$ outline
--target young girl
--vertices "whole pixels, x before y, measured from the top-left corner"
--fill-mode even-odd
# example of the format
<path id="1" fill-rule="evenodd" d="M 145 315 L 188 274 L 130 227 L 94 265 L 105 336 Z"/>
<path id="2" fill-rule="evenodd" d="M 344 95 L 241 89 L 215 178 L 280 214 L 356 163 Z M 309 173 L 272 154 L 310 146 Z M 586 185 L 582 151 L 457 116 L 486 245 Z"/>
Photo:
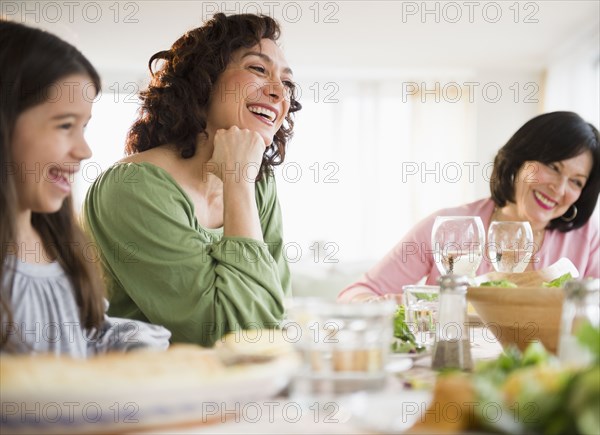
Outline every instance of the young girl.
<path id="1" fill-rule="evenodd" d="M 88 60 L 72 46 L 51 34 L 16 23 L 0 20 L 0 197 L 0 309 L 1 331 L 0 351 L 5 352 L 49 352 L 81 357 L 116 349 L 125 350 L 142 346 L 167 347 L 170 334 L 165 328 L 132 321 L 106 317 L 102 283 L 94 262 L 84 256 L 87 240 L 76 222 L 72 209 L 71 184 L 82 160 L 90 157 L 91 153 L 82 133 L 91 116 L 92 101 L 100 89 L 100 77 Z"/>

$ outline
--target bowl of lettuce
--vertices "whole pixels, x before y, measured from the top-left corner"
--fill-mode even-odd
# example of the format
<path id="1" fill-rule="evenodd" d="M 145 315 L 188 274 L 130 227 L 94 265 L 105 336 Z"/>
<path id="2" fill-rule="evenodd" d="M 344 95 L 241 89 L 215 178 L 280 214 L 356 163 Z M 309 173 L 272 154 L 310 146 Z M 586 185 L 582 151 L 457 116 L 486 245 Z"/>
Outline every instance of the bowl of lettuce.
<path id="1" fill-rule="evenodd" d="M 496 337 L 505 349 L 513 345 L 523 352 L 532 341 L 540 341 L 549 352 L 556 353 L 557 349 L 560 321 L 564 296 L 562 285 L 571 278 L 571 274 L 566 274 L 552 281 L 545 283 L 538 287 L 519 287 L 510 281 L 504 280 L 485 282 L 477 287 L 469 287 L 467 294 L 467 298 L 476 311 L 487 330 Z"/>

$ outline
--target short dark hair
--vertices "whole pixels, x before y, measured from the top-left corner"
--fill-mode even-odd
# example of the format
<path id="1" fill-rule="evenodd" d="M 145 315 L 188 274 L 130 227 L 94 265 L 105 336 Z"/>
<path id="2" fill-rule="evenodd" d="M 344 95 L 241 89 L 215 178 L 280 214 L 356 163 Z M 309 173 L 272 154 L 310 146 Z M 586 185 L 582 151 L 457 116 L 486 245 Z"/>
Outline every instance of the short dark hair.
<path id="1" fill-rule="evenodd" d="M 229 63 L 233 52 L 240 48 L 249 48 L 258 44 L 263 39 L 278 40 L 280 33 L 279 24 L 273 19 L 264 15 L 242 14 L 228 16 L 218 13 L 202 26 L 189 31 L 176 41 L 170 49 L 156 53 L 151 57 L 148 65 L 153 78 L 147 89 L 140 93 L 142 104 L 139 117 L 129 132 L 126 145 L 126 154 L 132 154 L 143 151 L 168 143 L 174 144 L 182 158 L 189 158 L 195 155 L 197 134 L 205 133 L 207 125 L 207 110 L 214 85 Z M 290 97 L 290 108 L 284 122 L 275 135 L 273 143 L 264 153 L 259 176 L 284 161 L 287 143 L 293 133 L 294 124 L 292 114 L 302 108 L 292 91 Z M 152 66 L 157 59 L 164 62 L 158 71 L 153 71 Z"/>
<path id="2" fill-rule="evenodd" d="M 588 123 L 575 113 L 564 111 L 559 111 L 540 115 L 530 120 L 521 127 L 498 152 L 495 158 L 490 184 L 491 196 L 497 207 L 503 207 L 508 202 L 515 202 L 515 180 L 517 173 L 526 161 L 536 161 L 546 164 L 557 162 L 575 157 L 587 151 L 591 152 L 593 162 L 590 175 L 578 199 L 574 204 L 577 208 L 577 216 L 571 222 L 566 222 L 559 218 L 552 220 L 548 225 L 547 229 L 557 229 L 564 232 L 581 227 L 589 220 L 594 211 L 600 190 L 600 135 L 598 131 L 592 124 Z"/>

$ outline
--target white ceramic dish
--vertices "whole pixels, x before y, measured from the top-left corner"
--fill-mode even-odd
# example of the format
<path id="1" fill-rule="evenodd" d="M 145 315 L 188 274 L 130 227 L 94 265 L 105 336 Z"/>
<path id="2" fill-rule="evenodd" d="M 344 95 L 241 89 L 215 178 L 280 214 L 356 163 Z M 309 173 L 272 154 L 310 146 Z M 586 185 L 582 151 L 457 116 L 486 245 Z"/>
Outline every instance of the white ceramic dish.
<path id="1" fill-rule="evenodd" d="M 378 393 L 358 393 L 348 397 L 341 404 L 351 412 L 353 420 L 360 426 L 371 432 L 395 434 L 403 433 L 409 429 L 422 418 L 431 402 L 433 395 L 431 390 L 402 390 L 398 391 L 385 391 Z"/>
<path id="2" fill-rule="evenodd" d="M 199 425 L 223 420 L 235 410 L 250 402 L 273 397 L 285 388 L 298 367 L 298 359 L 294 353 L 264 363 L 230 367 L 228 375 L 212 379 L 208 378 L 206 384 L 200 387 L 196 385 L 169 387 L 153 385 L 151 378 L 145 386 L 128 389 L 126 384 L 117 390 L 113 388 L 70 391 L 45 392 L 37 394 L 33 392 L 2 394 L 2 415 L 0 423 L 0 433 L 23 433 L 54 434 L 131 432 L 188 423 Z"/>
<path id="3" fill-rule="evenodd" d="M 413 367 L 413 359 L 405 356 L 402 354 L 391 354 L 388 361 L 386 365 L 386 371 L 392 373 L 397 373 L 406 371 Z"/>
<path id="4" fill-rule="evenodd" d="M 417 353 L 394 353 L 390 352 L 389 356 L 390 360 L 395 359 L 409 359 L 413 361 L 416 361 L 426 357 L 430 357 L 432 353 L 433 352 L 429 349 L 425 350 L 425 351 Z"/>

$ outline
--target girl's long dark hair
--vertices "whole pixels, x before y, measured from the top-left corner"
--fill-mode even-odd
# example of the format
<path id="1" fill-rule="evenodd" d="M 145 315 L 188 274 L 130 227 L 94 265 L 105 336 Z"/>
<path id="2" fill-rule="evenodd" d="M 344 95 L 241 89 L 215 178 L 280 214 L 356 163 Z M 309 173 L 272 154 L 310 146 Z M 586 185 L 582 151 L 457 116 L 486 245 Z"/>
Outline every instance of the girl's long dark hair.
<path id="1" fill-rule="evenodd" d="M 9 340 L 7 325 L 12 322 L 10 303 L 13 279 L 12 273 L 18 247 L 16 243 L 16 211 L 17 197 L 14 176 L 15 164 L 12 153 L 11 143 L 17 119 L 22 112 L 46 101 L 50 88 L 61 79 L 73 74 L 85 74 L 94 83 L 97 93 L 100 89 L 100 77 L 92 65 L 76 48 L 52 34 L 17 23 L 0 19 L 0 121 L 0 291 L 0 322 L 1 326 L 0 349 L 10 351 L 19 347 Z M 69 195 L 58 212 L 48 214 L 32 212 L 32 225 L 39 234 L 49 255 L 60 263 L 72 283 L 80 313 L 81 328 L 99 328 L 104 315 L 103 297 L 104 291 L 97 264 L 86 259 L 83 254 L 87 241 L 75 218 L 72 201 Z"/>
<path id="2" fill-rule="evenodd" d="M 262 39 L 278 40 L 280 33 L 279 25 L 271 17 L 246 14 L 226 16 L 220 12 L 201 27 L 189 31 L 176 41 L 169 50 L 159 52 L 150 57 L 149 66 L 152 77 L 150 85 L 140 95 L 142 105 L 139 118 L 133 125 L 129 132 L 126 145 L 126 153 L 131 154 L 147 150 L 167 143 L 174 144 L 183 159 L 195 155 L 197 135 L 205 132 L 207 125 L 207 108 L 215 83 L 228 64 L 233 53 L 240 48 L 249 48 L 259 43 Z M 290 97 L 290 108 L 283 124 L 276 133 L 272 144 L 268 147 L 263 156 L 259 178 L 267 171 L 284 162 L 287 143 L 292 136 L 294 123 L 292 114 L 302 108 L 292 89 Z M 153 71 L 154 61 L 162 61 L 159 71 Z"/>

